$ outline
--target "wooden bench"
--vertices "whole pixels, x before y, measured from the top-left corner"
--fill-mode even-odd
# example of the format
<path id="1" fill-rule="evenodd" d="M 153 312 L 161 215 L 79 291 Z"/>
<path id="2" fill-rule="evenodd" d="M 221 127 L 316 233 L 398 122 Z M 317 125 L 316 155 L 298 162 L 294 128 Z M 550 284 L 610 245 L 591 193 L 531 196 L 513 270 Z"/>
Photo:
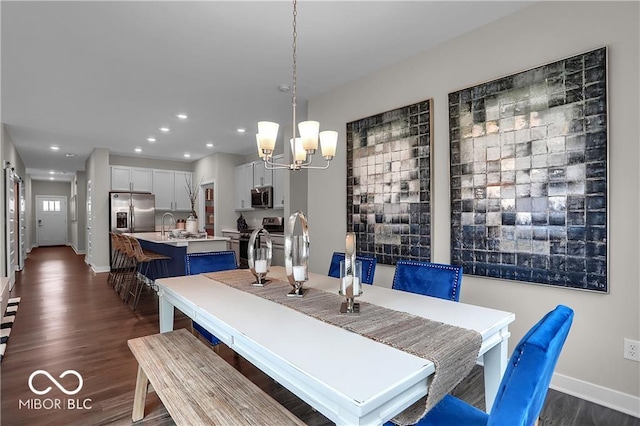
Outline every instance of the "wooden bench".
<path id="1" fill-rule="evenodd" d="M 177 425 L 292 425 L 305 425 L 270 396 L 263 391 L 185 329 L 128 340 L 128 345 L 139 364 L 133 405 L 132 420 L 137 422 L 143 418 L 146 398 L 150 384 Z"/>

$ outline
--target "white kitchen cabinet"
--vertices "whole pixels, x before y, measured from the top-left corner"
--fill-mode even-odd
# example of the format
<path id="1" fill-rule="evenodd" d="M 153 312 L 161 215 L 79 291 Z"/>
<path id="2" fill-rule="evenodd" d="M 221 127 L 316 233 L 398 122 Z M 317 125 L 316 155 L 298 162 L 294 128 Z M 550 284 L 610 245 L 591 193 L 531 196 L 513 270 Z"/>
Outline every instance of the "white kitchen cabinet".
<path id="1" fill-rule="evenodd" d="M 237 166 L 234 171 L 235 189 L 235 210 L 240 211 L 253 210 L 251 206 L 251 189 L 254 187 L 253 182 L 253 163 L 248 163 Z"/>
<path id="2" fill-rule="evenodd" d="M 191 211 L 191 206 L 188 194 L 186 188 L 186 177 L 192 177 L 192 173 L 180 171 L 162 170 L 157 169 L 153 171 L 153 191 L 155 195 L 156 207 L 157 210 L 179 211 Z"/>
<path id="3" fill-rule="evenodd" d="M 230 238 L 230 241 L 227 242 L 227 249 L 235 251 L 236 258 L 236 262 L 239 263 L 240 259 L 240 241 L 239 243 L 240 233 L 237 231 L 233 231 L 223 230 L 222 233 L 224 237 Z"/>
<path id="4" fill-rule="evenodd" d="M 253 162 L 253 186 L 269 186 L 273 185 L 273 171 L 265 168 L 263 161 Z"/>
<path id="5" fill-rule="evenodd" d="M 273 209 L 284 209 L 285 198 L 284 187 L 284 183 L 285 175 L 288 171 L 288 169 L 278 168 L 273 171 Z M 285 155 L 281 154 L 273 157 L 273 161 L 277 163 L 284 163 L 284 156 Z"/>
<path id="6" fill-rule="evenodd" d="M 150 192 L 152 191 L 152 172 L 150 169 L 142 168 L 135 168 L 123 166 L 111 166 L 111 191 L 127 191 Z"/>
<path id="7" fill-rule="evenodd" d="M 191 180 L 193 177 L 192 173 L 188 172 L 176 171 L 174 173 L 174 210 L 181 211 L 192 211 L 191 203 L 187 189 L 187 179 Z M 197 187 L 196 191 L 200 189 Z"/>

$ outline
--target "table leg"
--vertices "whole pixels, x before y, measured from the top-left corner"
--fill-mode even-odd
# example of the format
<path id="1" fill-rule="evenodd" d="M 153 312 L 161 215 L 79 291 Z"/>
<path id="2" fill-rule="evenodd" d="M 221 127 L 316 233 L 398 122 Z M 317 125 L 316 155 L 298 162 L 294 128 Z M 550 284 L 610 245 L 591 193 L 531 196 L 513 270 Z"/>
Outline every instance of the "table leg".
<path id="1" fill-rule="evenodd" d="M 489 413 L 491 409 L 498 391 L 508 360 L 508 342 L 509 332 L 505 327 L 500 333 L 503 337 L 499 343 L 489 350 L 483 355 L 484 369 L 485 398 L 486 412 Z"/>
<path id="2" fill-rule="evenodd" d="M 132 420 L 136 422 L 143 419 L 147 392 L 148 390 L 148 379 L 146 375 L 141 366 L 139 366 L 137 375 L 135 391 L 134 392 L 134 400 L 132 414 Z"/>
<path id="3" fill-rule="evenodd" d="M 174 323 L 174 307 L 164 296 L 161 291 L 159 295 L 159 312 L 160 332 L 162 333 L 174 330 L 173 329 Z"/>

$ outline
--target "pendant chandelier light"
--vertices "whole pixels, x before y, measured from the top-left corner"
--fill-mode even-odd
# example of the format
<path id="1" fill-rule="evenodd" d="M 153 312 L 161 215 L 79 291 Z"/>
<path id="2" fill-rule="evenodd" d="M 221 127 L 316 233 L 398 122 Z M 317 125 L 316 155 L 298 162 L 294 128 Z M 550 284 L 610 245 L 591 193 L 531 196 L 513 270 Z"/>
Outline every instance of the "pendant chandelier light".
<path id="1" fill-rule="evenodd" d="M 288 164 L 275 163 L 272 159 L 279 127 L 279 123 L 264 121 L 258 122 L 258 131 L 256 138 L 259 154 L 264 163 L 266 169 L 276 169 L 285 168 L 291 170 L 314 169 L 327 169 L 335 154 L 338 134 L 336 131 L 325 131 L 319 132 L 319 121 L 305 121 L 298 124 L 299 136 L 296 136 L 296 121 L 297 55 L 297 1 L 293 0 L 293 59 L 292 72 L 293 76 L 292 93 L 292 138 L 290 142 L 291 146 L 292 162 Z M 318 140 L 320 140 L 322 155 L 326 161 L 326 166 L 311 166 L 312 158 L 318 148 Z"/>

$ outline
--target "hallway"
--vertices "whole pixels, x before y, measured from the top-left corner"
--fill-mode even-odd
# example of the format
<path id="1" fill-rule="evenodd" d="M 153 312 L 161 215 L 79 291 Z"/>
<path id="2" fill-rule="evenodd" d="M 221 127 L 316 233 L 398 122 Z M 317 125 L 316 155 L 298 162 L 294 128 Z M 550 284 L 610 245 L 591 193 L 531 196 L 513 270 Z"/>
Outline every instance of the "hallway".
<path id="1" fill-rule="evenodd" d="M 84 256 L 76 255 L 70 247 L 35 248 L 28 258 L 23 272 L 18 273 L 13 297 L 22 297 L 2 366 L 2 425 L 51 425 L 74 424 L 80 425 L 115 424 L 132 424 L 129 417 L 137 365 L 126 344 L 127 339 L 158 332 L 156 297 L 149 292 L 145 293 L 138 309 L 135 313 L 121 301 L 106 281 L 107 274 L 93 274 L 84 261 Z M 71 375 L 59 380 L 60 373 L 70 369 L 78 372 L 84 380 L 83 387 L 76 395 L 68 396 L 54 386 L 51 392 L 40 397 L 29 390 L 28 377 L 36 370 L 46 370 L 67 389 L 77 389 L 78 379 Z M 155 399 L 158 410 L 154 410 L 154 418 L 147 424 L 173 424 L 161 405 Z M 33 378 L 33 388 L 44 390 L 52 384 L 42 374 Z M 32 398 L 52 400 L 50 408 L 27 405 Z M 181 316 L 177 316 L 177 326 L 187 326 L 188 322 Z M 75 399 L 79 409 L 69 409 L 69 399 Z M 56 398 L 65 406 L 58 409 L 54 406 Z"/>

